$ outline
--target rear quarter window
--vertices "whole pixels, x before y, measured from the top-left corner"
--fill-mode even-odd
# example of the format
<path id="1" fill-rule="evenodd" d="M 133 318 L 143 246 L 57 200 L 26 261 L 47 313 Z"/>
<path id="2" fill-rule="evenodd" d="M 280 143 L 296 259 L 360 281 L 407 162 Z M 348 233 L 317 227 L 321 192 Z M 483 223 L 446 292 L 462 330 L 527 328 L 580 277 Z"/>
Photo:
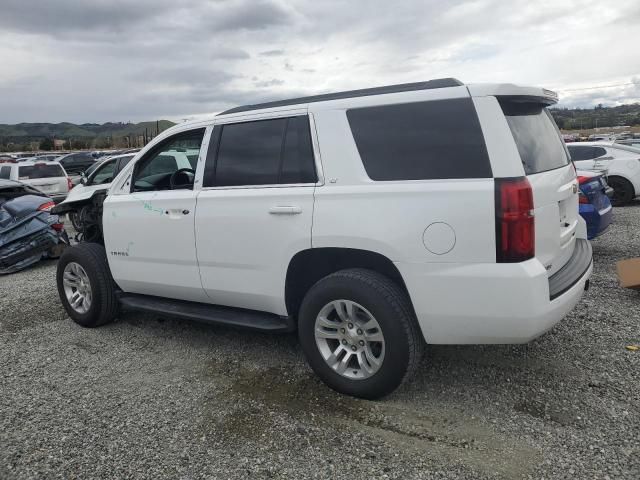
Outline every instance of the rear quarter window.
<path id="1" fill-rule="evenodd" d="M 552 117 L 544 105 L 532 102 L 519 102 L 504 100 L 500 104 L 516 144 L 526 174 L 529 175 L 560 168 L 569 164 L 569 156 L 559 131 Z"/>
<path id="2" fill-rule="evenodd" d="M 357 148 L 368 176 L 375 181 L 477 178 L 491 178 L 492 173 L 484 139 L 476 112 L 471 99 L 464 98 L 369 107 L 347 110 L 347 116 Z"/>
<path id="3" fill-rule="evenodd" d="M 56 164 L 37 164 L 29 166 L 19 166 L 18 173 L 19 180 L 34 179 L 57 177 L 65 177 L 65 174 L 61 166 Z"/>

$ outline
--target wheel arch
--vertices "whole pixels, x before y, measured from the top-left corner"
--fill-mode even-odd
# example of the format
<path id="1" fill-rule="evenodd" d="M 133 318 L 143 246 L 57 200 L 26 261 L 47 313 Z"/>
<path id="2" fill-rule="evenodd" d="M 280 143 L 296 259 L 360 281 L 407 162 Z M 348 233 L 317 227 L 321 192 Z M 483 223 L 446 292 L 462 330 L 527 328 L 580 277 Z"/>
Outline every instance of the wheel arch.
<path id="1" fill-rule="evenodd" d="M 321 247 L 307 249 L 297 252 L 291 259 L 287 269 L 285 283 L 285 300 L 287 311 L 290 315 L 297 316 L 303 298 L 310 288 L 319 280 L 337 271 L 349 268 L 363 268 L 375 271 L 393 280 L 406 294 L 411 304 L 411 300 L 403 278 L 400 272 L 393 262 L 383 254 L 368 250 L 339 247 Z"/>

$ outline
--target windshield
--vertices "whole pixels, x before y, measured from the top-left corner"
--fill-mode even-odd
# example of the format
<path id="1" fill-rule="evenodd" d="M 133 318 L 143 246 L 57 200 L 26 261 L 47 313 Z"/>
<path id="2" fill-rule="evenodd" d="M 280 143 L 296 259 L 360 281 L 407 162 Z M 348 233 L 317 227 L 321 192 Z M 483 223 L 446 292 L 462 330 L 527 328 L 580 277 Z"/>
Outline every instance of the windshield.
<path id="1" fill-rule="evenodd" d="M 37 164 L 26 166 L 20 166 L 18 172 L 19 180 L 37 179 L 55 177 L 64 177 L 65 175 L 60 165 L 54 164 L 46 164 Z"/>
<path id="2" fill-rule="evenodd" d="M 560 168 L 569 164 L 569 155 L 555 123 L 544 105 L 538 103 L 526 102 L 502 101 L 500 103 L 517 146 L 526 175 L 529 175 Z"/>

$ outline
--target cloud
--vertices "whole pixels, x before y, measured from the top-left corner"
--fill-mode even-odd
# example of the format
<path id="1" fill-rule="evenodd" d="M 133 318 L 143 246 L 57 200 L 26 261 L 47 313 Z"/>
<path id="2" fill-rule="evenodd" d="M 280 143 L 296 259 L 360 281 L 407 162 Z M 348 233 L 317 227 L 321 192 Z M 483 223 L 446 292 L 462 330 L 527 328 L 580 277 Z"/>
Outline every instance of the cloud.
<path id="1" fill-rule="evenodd" d="M 600 85 L 631 83 L 631 78 L 640 78 L 640 68 L 620 42 L 640 35 L 640 9 L 636 0 L 619 0 L 610 5 L 598 0 L 535 1 L 525 0 L 408 0 L 401 2 L 371 0 L 366 3 L 335 0 L 60 0 L 37 3 L 21 0 L 2 0 L 0 11 L 0 122 L 51 121 L 94 122 L 184 117 L 215 112 L 237 105 L 304 95 L 453 76 L 465 82 L 508 82 L 539 85 L 558 90 L 565 105 L 617 104 L 640 99 L 637 84 L 612 88 L 580 90 Z"/>
<path id="2" fill-rule="evenodd" d="M 285 53 L 283 49 L 276 49 L 272 50 L 269 50 L 258 53 L 262 56 L 268 57 L 281 56 Z"/>

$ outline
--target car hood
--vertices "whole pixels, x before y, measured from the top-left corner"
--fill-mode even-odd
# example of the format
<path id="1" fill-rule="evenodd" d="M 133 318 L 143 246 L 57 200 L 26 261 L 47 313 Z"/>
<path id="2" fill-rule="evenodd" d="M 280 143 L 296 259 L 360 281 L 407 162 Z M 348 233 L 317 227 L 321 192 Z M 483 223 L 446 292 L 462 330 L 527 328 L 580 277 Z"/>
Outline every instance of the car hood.
<path id="1" fill-rule="evenodd" d="M 62 205 L 67 206 L 90 199 L 96 191 L 103 191 L 109 189 L 111 184 L 109 182 L 108 184 L 92 185 L 88 186 L 80 184 L 75 187 L 70 191 L 65 200 L 57 205 L 62 206 Z"/>

